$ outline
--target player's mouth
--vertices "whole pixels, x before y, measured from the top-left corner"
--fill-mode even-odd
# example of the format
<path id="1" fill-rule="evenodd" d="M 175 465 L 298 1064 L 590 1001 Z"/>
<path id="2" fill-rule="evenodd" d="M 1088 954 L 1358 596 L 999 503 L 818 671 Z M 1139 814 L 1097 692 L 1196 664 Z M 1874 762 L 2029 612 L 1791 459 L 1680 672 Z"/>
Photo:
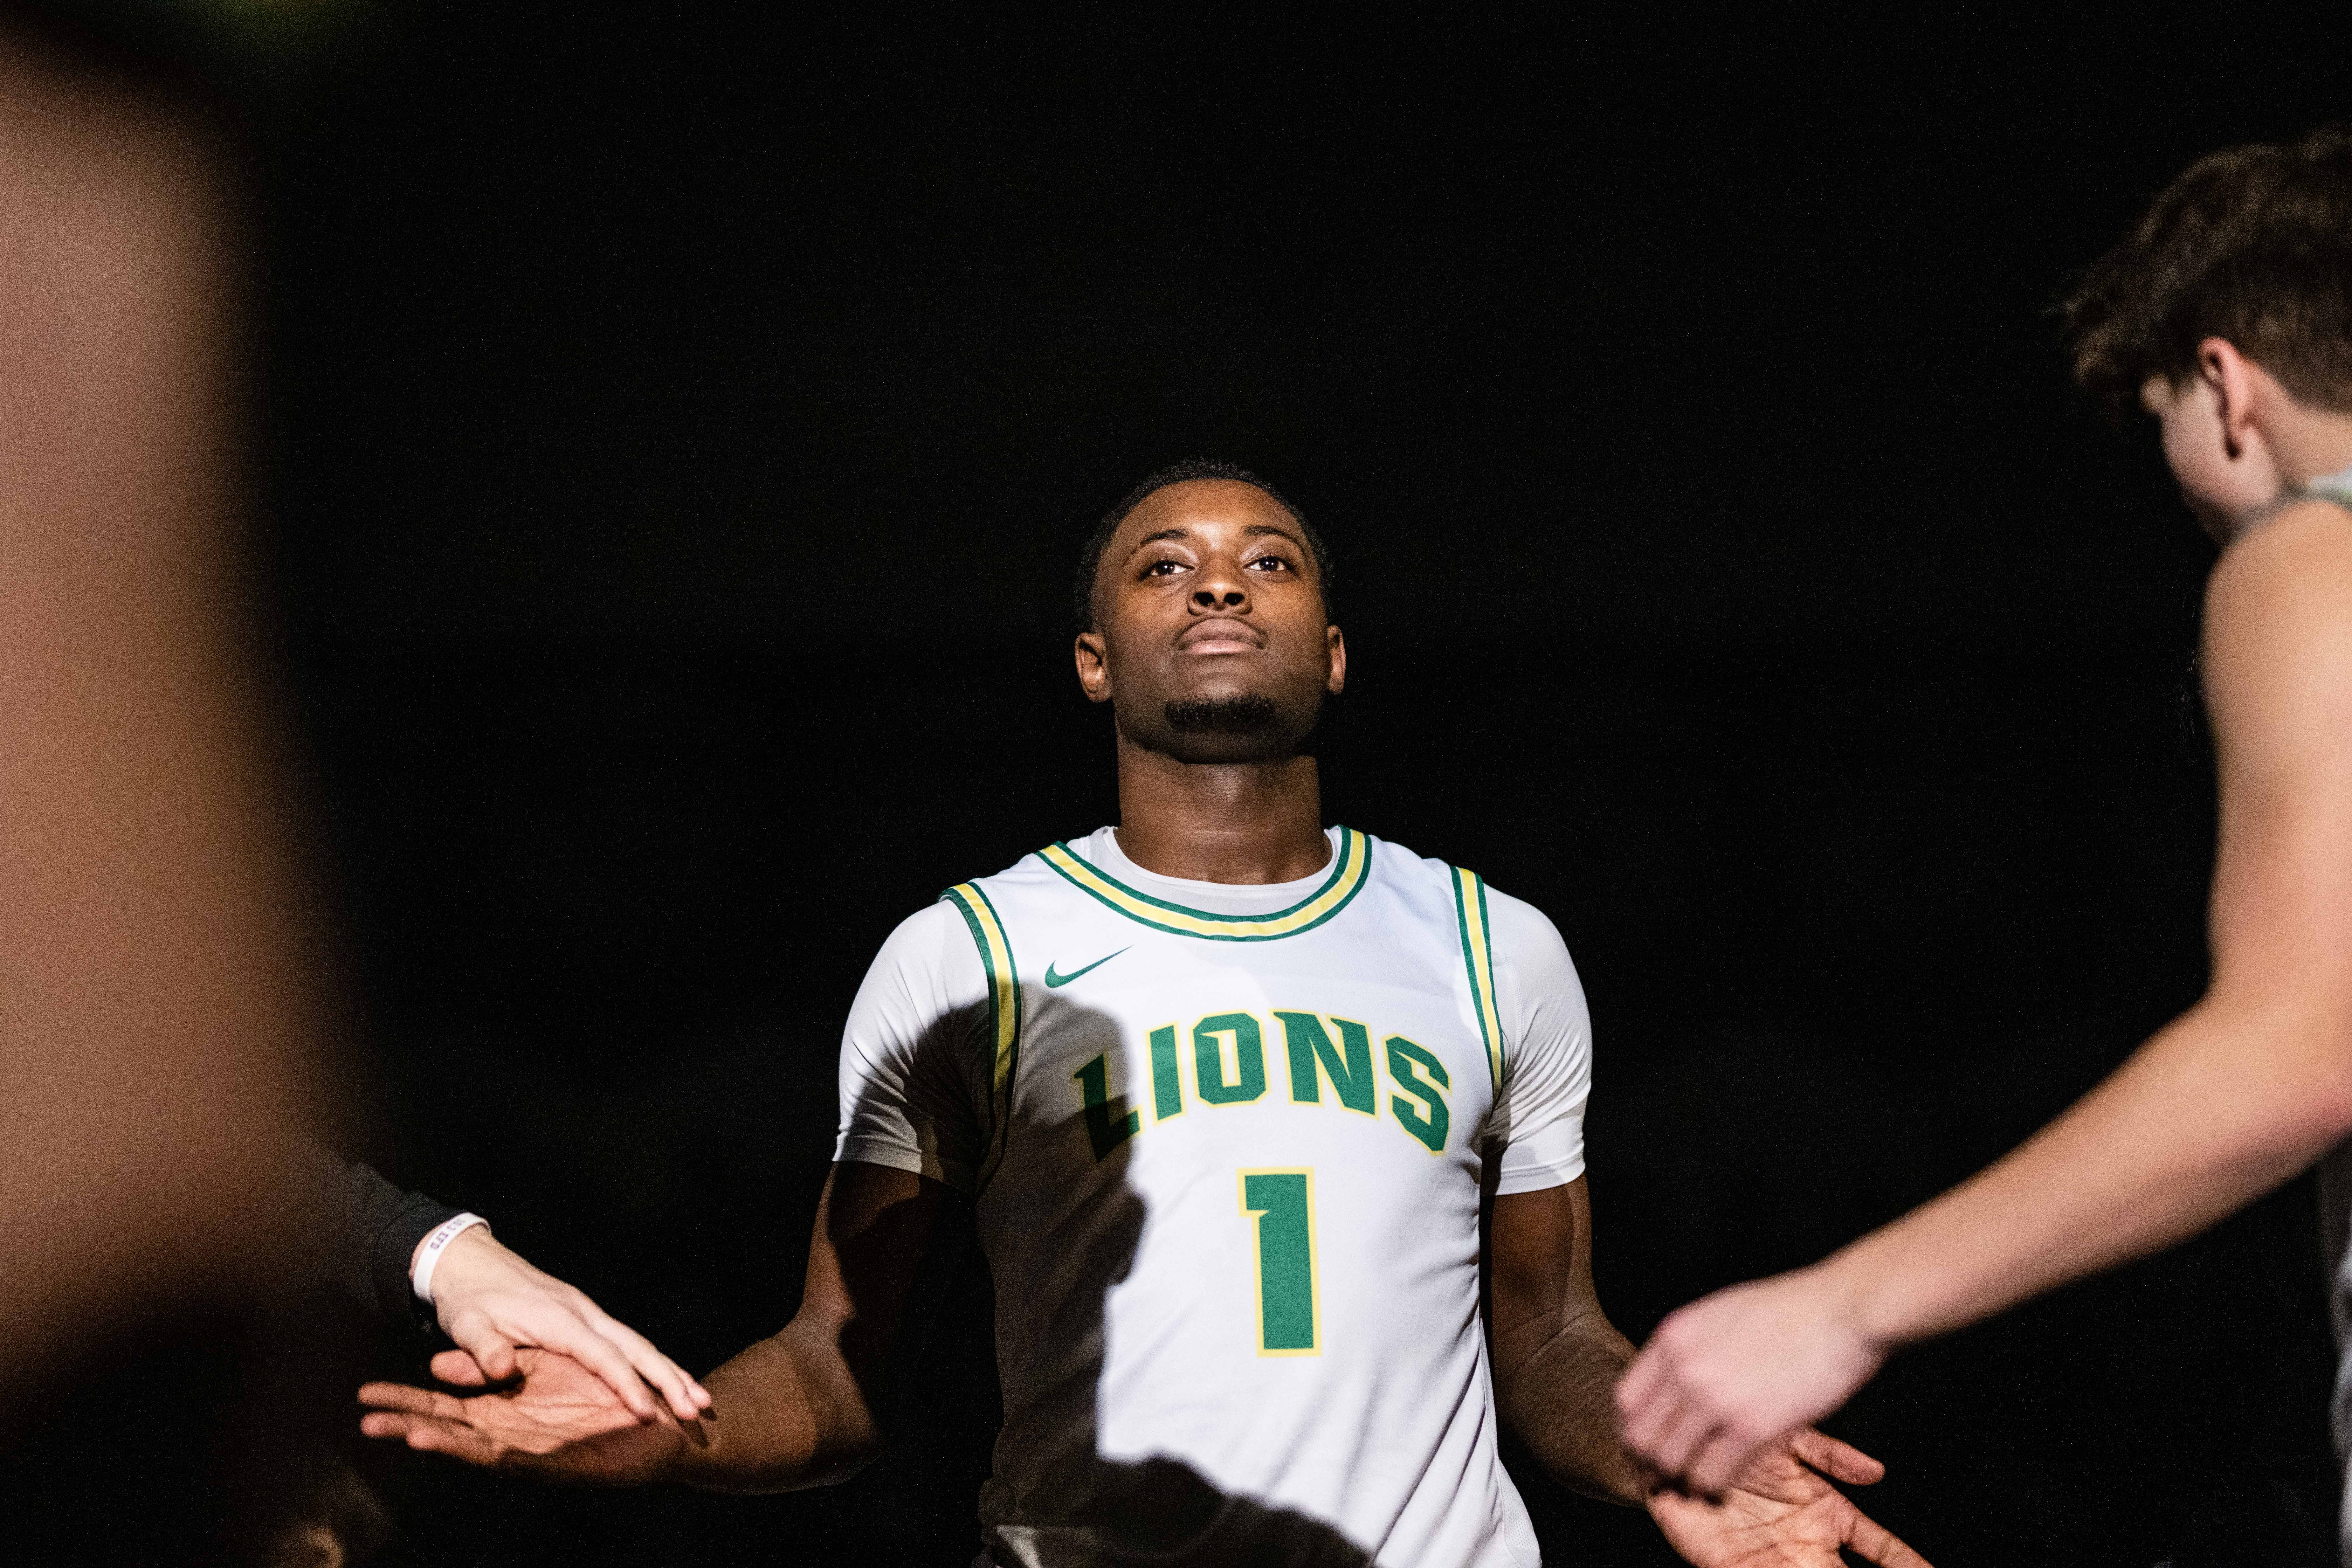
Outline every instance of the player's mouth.
<path id="1" fill-rule="evenodd" d="M 1231 654 L 1263 650 L 1265 644 L 1264 637 L 1256 628 L 1242 621 L 1225 617 L 1217 617 L 1202 621 L 1188 628 L 1177 639 L 1176 647 L 1179 652 L 1202 655 Z"/>

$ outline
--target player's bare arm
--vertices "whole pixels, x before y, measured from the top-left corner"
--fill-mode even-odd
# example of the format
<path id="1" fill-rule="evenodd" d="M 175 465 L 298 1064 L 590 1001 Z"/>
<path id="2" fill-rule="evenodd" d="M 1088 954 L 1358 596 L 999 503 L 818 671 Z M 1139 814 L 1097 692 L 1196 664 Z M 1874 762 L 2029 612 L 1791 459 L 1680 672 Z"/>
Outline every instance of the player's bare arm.
<path id="1" fill-rule="evenodd" d="M 362 1387 L 363 1432 L 473 1463 L 572 1480 L 620 1485 L 667 1480 L 730 1492 L 781 1491 L 839 1481 L 861 1468 L 880 1445 L 873 1395 L 899 1333 L 945 1191 L 918 1175 L 872 1164 L 837 1165 L 820 1201 L 801 1307 L 787 1327 L 722 1364 L 706 1381 L 712 1403 L 706 1416 L 682 1423 L 667 1414 L 644 1426 L 610 1388 L 568 1357 L 529 1349 L 517 1352 L 518 1379 L 511 1386 L 465 1397 L 382 1382 Z M 446 1352 L 434 1361 L 436 1376 L 460 1386 L 483 1386 L 483 1372 L 464 1352 Z"/>
<path id="2" fill-rule="evenodd" d="M 2200 160 L 2172 183 L 2119 245 L 2088 268 L 2064 306 L 2076 381 L 2122 415 L 2139 407 L 2159 422 L 2163 454 L 2190 512 L 2226 547 L 2206 596 L 2205 676 L 2217 746 L 2221 828 L 2210 916 L 2212 975 L 2206 994 L 2067 1113 L 1989 1171 L 1812 1268 L 1720 1292 L 1668 1318 L 1617 1391 L 1627 1441 L 1653 1463 L 1699 1486 L 1720 1483 L 1759 1443 L 1841 1405 L 1898 1345 L 1975 1321 L 2049 1288 L 2179 1240 L 2287 1179 L 2352 1129 L 2352 309 L 2341 284 L 2352 259 L 2352 133 L 2323 129 L 2290 145 L 2232 148 Z"/>
<path id="3" fill-rule="evenodd" d="M 1504 1407 L 1568 1483 L 1634 1503 L 1642 1482 L 1612 1435 L 1609 1389 L 1629 1350 L 1592 1300 L 1581 1127 L 1591 1059 L 1584 992 L 1555 927 L 1471 872 L 1322 821 L 1312 733 L 1347 670 L 1319 537 L 1288 502 L 1237 469 L 1194 463 L 1150 478 L 1101 522 L 1080 558 L 1076 666 L 1081 689 L 1113 710 L 1121 821 L 950 889 L 887 940 L 845 1022 L 837 1160 L 793 1324 L 711 1374 L 708 1416 L 641 1427 L 571 1363 L 526 1356 L 519 1389 L 463 1398 L 376 1385 L 368 1430 L 478 1462 L 611 1482 L 669 1479 L 748 1491 L 839 1479 L 873 1452 L 889 1357 L 948 1189 L 965 1194 L 995 1276 L 1004 1425 L 980 1521 L 994 1562 L 1403 1561 L 1435 1568 L 1496 1568 L 1535 1556 L 1534 1532 L 1498 1453 L 1476 1259 L 1488 1247 Z M 1719 1500 L 1649 1500 L 1676 1549 L 1705 1568 L 1831 1568 L 1843 1542 L 1900 1568 L 1917 1563 L 1837 1496 L 1822 1472 L 1867 1481 L 1873 1462 L 1810 1434 Z M 1482 1193 L 1500 1194 L 1482 1235 Z"/>
<path id="4" fill-rule="evenodd" d="M 1499 1415 L 1557 1481 L 1587 1495 L 1637 1507 L 1646 1495 L 1647 1473 L 1617 1438 L 1608 1403 L 1610 1391 L 1634 1352 L 1606 1317 L 1594 1290 L 1591 1260 L 1589 1182 L 1581 1177 L 1564 1185 L 1495 1197 L 1487 1219 L 1487 1316 Z"/>
<path id="5" fill-rule="evenodd" d="M 1841 1545 L 1889 1568 L 1925 1568 L 1925 1559 L 1856 1509 L 1829 1480 L 1867 1485 L 1882 1478 L 1884 1466 L 1846 1445 L 1811 1430 L 1761 1455 L 1721 1497 L 1704 1499 L 1656 1488 L 1653 1475 L 1617 1437 L 1610 1391 L 1633 1355 L 1632 1344 L 1611 1324 L 1592 1286 L 1589 1184 L 1580 1178 L 1568 1184 L 1496 1197 L 1488 1218 L 1488 1314 L 1498 1413 L 1555 1480 L 1587 1494 L 1629 1506 L 1647 1506 L 1664 1535 L 1687 1560 L 1706 1568 L 1748 1563 L 1837 1563 Z"/>
<path id="6" fill-rule="evenodd" d="M 2294 505 L 2243 536 L 2227 551 L 2208 589 L 2204 667 L 2221 779 L 2221 829 L 2211 907 L 2212 979 L 2207 994 L 2055 1123 L 1979 1177 L 1811 1269 L 1720 1293 L 1668 1319 L 1621 1391 L 1628 1439 L 1667 1472 L 1718 1486 L 1759 1443 L 1838 1406 L 1900 1345 L 1969 1323 L 2055 1285 L 2179 1241 L 2295 1174 L 2352 1129 L 2352 518 L 2332 504 Z"/>

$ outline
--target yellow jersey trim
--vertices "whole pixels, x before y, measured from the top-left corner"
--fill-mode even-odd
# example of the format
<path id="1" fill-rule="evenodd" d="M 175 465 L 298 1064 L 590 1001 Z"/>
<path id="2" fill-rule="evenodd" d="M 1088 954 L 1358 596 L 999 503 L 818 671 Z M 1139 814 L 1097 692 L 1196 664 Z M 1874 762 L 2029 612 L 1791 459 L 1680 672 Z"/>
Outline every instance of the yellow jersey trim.
<path id="1" fill-rule="evenodd" d="M 1483 880 L 1468 869 L 1454 868 L 1452 873 L 1459 925 L 1474 1006 L 1486 1053 L 1492 1084 L 1498 1094 L 1502 1089 L 1506 1063 L 1506 1050 L 1495 985 L 1488 913 Z"/>
<path id="2" fill-rule="evenodd" d="M 1161 931 L 1214 941 L 1268 941 L 1297 934 L 1324 923 L 1342 910 L 1368 881 L 1371 841 L 1361 832 L 1339 826 L 1338 849 L 1329 876 L 1309 897 L 1285 910 L 1256 915 L 1230 915 L 1195 910 L 1130 889 L 1078 856 L 1065 842 L 1057 842 L 1038 852 L 1040 858 L 1065 879 L 1124 916 Z"/>

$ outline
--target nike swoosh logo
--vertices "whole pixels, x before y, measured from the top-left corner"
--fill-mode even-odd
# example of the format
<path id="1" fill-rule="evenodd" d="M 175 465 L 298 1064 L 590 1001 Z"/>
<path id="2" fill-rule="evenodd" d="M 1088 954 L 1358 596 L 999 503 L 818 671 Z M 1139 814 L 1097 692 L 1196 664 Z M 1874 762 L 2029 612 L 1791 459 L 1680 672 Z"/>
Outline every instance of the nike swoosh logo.
<path id="1" fill-rule="evenodd" d="M 1049 988 L 1057 988 L 1072 982 L 1130 949 L 1122 948 L 1071 973 L 1057 974 L 1053 963 L 1049 961 L 1044 983 Z"/>

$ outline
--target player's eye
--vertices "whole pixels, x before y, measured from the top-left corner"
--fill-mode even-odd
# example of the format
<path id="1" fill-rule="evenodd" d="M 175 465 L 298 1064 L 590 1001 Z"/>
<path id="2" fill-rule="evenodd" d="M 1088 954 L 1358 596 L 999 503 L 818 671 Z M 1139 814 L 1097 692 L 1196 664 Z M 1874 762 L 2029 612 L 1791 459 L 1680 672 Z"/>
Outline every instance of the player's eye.
<path id="1" fill-rule="evenodd" d="M 1276 572 L 1286 572 L 1291 569 L 1291 563 L 1280 556 L 1269 555 L 1257 558 L 1249 563 L 1252 569 Z"/>
<path id="2" fill-rule="evenodd" d="M 1169 575 L 1181 569 L 1182 563 L 1171 558 L 1165 558 L 1148 563 L 1141 574 L 1146 577 Z"/>

